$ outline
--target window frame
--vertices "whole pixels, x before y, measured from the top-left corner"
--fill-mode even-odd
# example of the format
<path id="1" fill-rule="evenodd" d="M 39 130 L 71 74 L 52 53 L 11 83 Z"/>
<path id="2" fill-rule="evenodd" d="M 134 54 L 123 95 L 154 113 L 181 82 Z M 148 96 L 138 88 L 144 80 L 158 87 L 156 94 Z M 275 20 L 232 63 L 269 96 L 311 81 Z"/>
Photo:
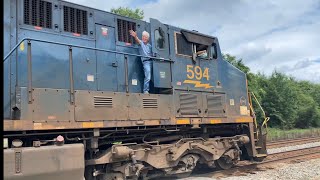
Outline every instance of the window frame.
<path id="1" fill-rule="evenodd" d="M 118 20 L 122 21 L 126 21 L 129 22 L 134 23 L 135 29 L 134 29 L 137 34 L 139 30 L 138 29 L 140 25 L 139 24 L 139 23 L 133 20 L 123 17 L 116 17 L 115 20 L 115 28 L 116 42 L 121 44 L 121 45 L 132 46 L 136 46 L 140 45 L 136 43 L 133 37 L 131 37 L 130 33 L 126 34 L 128 35 L 128 37 L 132 38 L 132 43 L 128 42 L 122 41 L 119 40 L 119 31 Z M 124 30 L 123 32 L 125 32 Z"/>
<path id="2" fill-rule="evenodd" d="M 192 55 L 190 56 L 191 55 L 181 54 L 178 53 L 177 40 L 177 34 L 183 35 L 181 34 L 183 33 L 175 31 L 174 33 L 174 37 L 175 49 L 175 54 L 179 56 L 188 57 L 192 58 Z M 193 43 L 191 43 L 192 47 L 192 51 L 193 49 Z"/>
<path id="3" fill-rule="evenodd" d="M 158 45 L 156 37 L 156 31 L 160 32 L 159 31 L 159 28 L 162 28 L 160 26 L 157 30 L 156 28 L 154 31 L 154 39 L 155 43 L 154 41 L 155 47 L 156 49 L 162 51 L 164 51 L 166 49 L 166 45 L 165 40 L 166 40 L 164 36 L 162 36 L 164 40 L 163 44 L 163 48 L 159 49 L 161 48 L 158 48 Z M 159 32 L 159 36 L 160 38 L 160 34 Z"/>
<path id="4" fill-rule="evenodd" d="M 195 57 L 201 60 L 208 60 L 217 59 L 218 55 L 217 54 L 217 48 L 215 42 L 214 45 L 208 46 L 207 47 L 206 51 L 207 49 L 208 56 L 205 58 L 197 56 Z M 193 56 L 188 55 L 184 54 L 179 54 L 178 52 L 177 41 L 178 43 L 177 38 L 177 34 L 183 35 L 181 34 L 183 33 L 176 31 L 174 31 L 174 39 L 175 53 L 176 55 L 186 57 L 192 58 Z M 190 42 L 192 46 L 192 54 L 195 53 L 196 53 L 196 48 L 194 47 L 201 44 L 198 44 Z M 212 50 L 211 51 L 212 47 L 214 49 L 216 56 L 217 57 L 213 57 Z"/>
<path id="5" fill-rule="evenodd" d="M 211 52 L 211 47 L 213 46 L 207 46 L 207 50 L 206 48 L 207 53 L 207 57 L 202 57 L 198 56 L 195 58 L 199 58 L 201 60 L 210 60 Z M 197 53 L 196 46 L 200 44 L 192 43 L 194 47 L 193 50 L 195 51 L 192 53 Z"/>

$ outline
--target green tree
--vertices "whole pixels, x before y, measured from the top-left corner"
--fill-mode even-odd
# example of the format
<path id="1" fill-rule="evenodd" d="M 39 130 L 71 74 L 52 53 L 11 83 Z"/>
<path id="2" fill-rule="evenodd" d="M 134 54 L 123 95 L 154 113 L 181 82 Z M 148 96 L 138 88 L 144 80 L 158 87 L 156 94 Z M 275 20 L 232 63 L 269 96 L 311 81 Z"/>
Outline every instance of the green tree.
<path id="1" fill-rule="evenodd" d="M 299 128 L 306 128 L 319 126 L 320 118 L 320 113 L 316 103 L 312 97 L 312 96 L 305 94 L 301 93 L 299 99 L 299 104 L 297 114 L 298 116 L 296 120 L 296 127 Z"/>
<path id="2" fill-rule="evenodd" d="M 141 20 L 144 18 L 144 14 L 143 10 L 139 9 L 140 8 L 135 9 L 131 9 L 127 7 L 120 7 L 118 8 L 113 8 L 112 7 L 111 12 L 117 14 L 131 18 Z"/>
<path id="3" fill-rule="evenodd" d="M 272 73 L 272 74 L 269 80 L 267 91 L 265 98 L 264 103 L 266 110 L 269 114 L 271 121 L 271 126 L 278 127 L 286 129 L 290 129 L 294 127 L 297 118 L 298 100 L 297 102 L 298 97 L 298 93 L 295 89 L 295 83 L 294 79 L 276 71 Z"/>

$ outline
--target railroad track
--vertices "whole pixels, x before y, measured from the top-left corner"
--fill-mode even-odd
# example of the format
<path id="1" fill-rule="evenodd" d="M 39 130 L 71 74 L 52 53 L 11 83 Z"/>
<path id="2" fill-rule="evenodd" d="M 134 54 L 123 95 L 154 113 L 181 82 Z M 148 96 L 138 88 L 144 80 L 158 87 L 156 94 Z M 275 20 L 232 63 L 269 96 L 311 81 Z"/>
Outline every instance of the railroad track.
<path id="1" fill-rule="evenodd" d="M 209 169 L 203 170 L 199 172 L 195 172 L 190 178 L 195 179 L 202 177 L 212 177 L 219 178 L 231 176 L 238 176 L 245 175 L 250 173 L 254 173 L 262 170 L 269 169 L 271 168 L 266 166 L 266 165 L 274 163 L 285 162 L 299 162 L 316 158 L 320 158 L 320 146 L 316 146 L 318 147 L 313 147 L 301 149 L 282 152 L 270 154 L 268 156 L 263 162 L 254 163 L 246 162 L 241 162 L 234 167 L 228 170 L 219 170 Z"/>
<path id="2" fill-rule="evenodd" d="M 297 158 L 303 158 L 304 156 L 315 155 L 319 155 L 320 158 L 320 146 L 315 146 L 317 147 L 312 147 L 300 149 L 288 151 L 275 153 L 269 154 L 268 155 L 266 159 L 262 162 L 258 163 L 255 164 L 264 164 L 272 162 L 280 161 Z"/>
<path id="3" fill-rule="evenodd" d="M 320 142 L 320 137 L 312 137 L 310 138 L 306 138 L 292 139 L 277 141 L 268 142 L 267 145 L 267 147 L 268 149 L 281 147 L 288 146 L 298 145 L 303 144 L 315 142 Z"/>

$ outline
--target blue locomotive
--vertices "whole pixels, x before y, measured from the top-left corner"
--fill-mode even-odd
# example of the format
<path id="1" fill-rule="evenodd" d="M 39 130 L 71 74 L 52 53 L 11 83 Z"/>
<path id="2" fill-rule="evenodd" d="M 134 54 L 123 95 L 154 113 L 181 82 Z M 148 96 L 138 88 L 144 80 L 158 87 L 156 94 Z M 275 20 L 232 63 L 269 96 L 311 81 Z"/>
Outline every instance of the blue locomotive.
<path id="1" fill-rule="evenodd" d="M 3 103 L 4 119 L 4 169 L 5 179 L 101 179 L 150 179 L 162 176 L 188 176 L 199 164 L 224 169 L 229 169 L 240 160 L 254 160 L 259 161 L 266 157 L 266 118 L 262 124 L 257 123 L 248 90 L 246 75 L 223 59 L 217 37 L 212 36 L 162 23 L 154 18 L 146 22 L 59 0 L 4 0 L 4 99 Z M 136 31 L 140 38 L 143 31 L 149 32 L 152 49 L 152 76 L 150 94 L 142 94 L 144 73 L 138 46 L 128 30 Z M 206 56 L 198 56 L 200 51 L 206 51 Z"/>

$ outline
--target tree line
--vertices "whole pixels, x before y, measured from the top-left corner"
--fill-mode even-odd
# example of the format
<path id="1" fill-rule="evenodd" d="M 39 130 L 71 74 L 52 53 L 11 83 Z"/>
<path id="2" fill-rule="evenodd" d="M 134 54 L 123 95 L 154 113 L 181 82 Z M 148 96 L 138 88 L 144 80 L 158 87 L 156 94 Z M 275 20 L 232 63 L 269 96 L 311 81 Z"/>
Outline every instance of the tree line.
<path id="1" fill-rule="evenodd" d="M 270 120 L 268 124 L 271 127 L 284 129 L 301 128 L 320 127 L 320 84 L 312 83 L 308 81 L 299 81 L 292 77 L 279 72 L 275 71 L 269 76 L 259 73 L 255 74 L 250 71 L 250 68 L 245 65 L 241 59 L 237 59 L 236 57 L 229 54 L 225 54 L 224 59 L 245 73 L 246 73 L 248 81 L 249 91 L 254 93 Z M 258 120 L 263 120 L 262 112 L 258 108 L 256 103 L 253 104 Z"/>

